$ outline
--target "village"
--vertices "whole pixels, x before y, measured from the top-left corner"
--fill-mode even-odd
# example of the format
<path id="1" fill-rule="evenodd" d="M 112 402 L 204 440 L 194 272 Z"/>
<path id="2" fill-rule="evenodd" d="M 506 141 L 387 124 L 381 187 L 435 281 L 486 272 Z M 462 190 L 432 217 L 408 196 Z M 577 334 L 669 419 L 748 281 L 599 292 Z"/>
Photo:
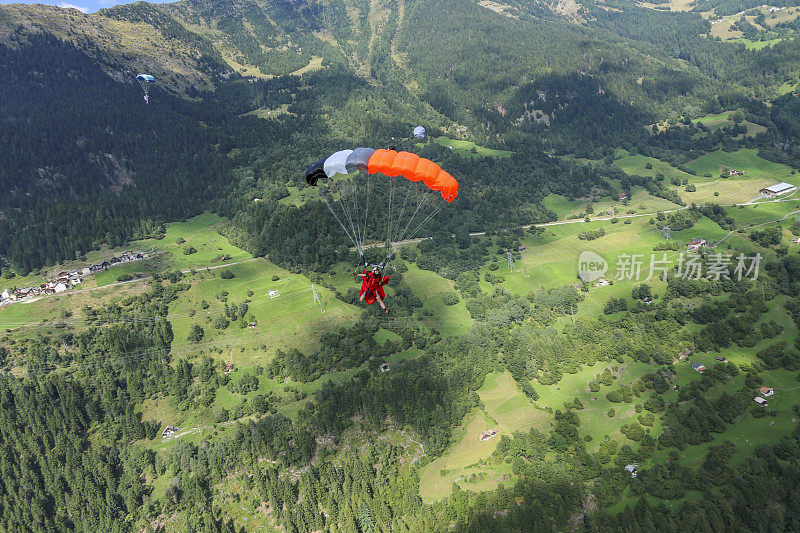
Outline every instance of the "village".
<path id="1" fill-rule="evenodd" d="M 52 280 L 35 287 L 4 289 L 0 295 L 0 306 L 18 302 L 33 298 L 63 293 L 72 289 L 88 277 L 111 268 L 128 263 L 139 261 L 149 258 L 149 253 L 141 251 L 125 251 L 120 255 L 93 265 L 79 269 L 73 269 L 59 272 Z"/>

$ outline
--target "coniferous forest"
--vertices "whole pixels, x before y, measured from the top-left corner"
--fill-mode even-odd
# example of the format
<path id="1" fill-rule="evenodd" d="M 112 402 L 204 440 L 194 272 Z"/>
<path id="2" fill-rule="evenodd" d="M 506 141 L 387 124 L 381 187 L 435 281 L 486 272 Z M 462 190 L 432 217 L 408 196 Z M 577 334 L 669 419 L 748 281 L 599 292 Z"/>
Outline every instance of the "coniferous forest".
<path id="1" fill-rule="evenodd" d="M 0 525 L 3 531 L 792 531 L 800 529 L 800 401 L 790 402 L 800 376 L 800 258 L 791 245 L 800 225 L 792 195 L 768 205 L 763 188 L 780 181 L 800 187 L 800 47 L 792 1 L 775 4 L 776 21 L 752 1 L 699 0 L 678 11 L 672 4 L 585 0 L 566 7 L 526 1 L 416 0 L 183 0 L 170 4 L 129 3 L 90 14 L 48 6 L 0 5 L 0 290 L 33 285 L 55 272 L 149 244 L 158 251 L 147 267 L 94 274 L 72 293 L 0 305 Z M 306 167 L 335 150 L 357 147 L 406 147 L 459 178 L 459 199 L 430 218 L 424 234 L 389 258 L 388 315 L 361 303 L 352 272 L 384 259 L 376 246 L 360 258 L 318 192 L 303 180 Z M 621 278 L 603 289 L 562 266 L 583 249 L 601 253 L 683 254 L 687 244 L 714 234 L 692 259 L 701 276 L 681 277 L 682 263 L 645 282 Z M 395 210 L 393 195 L 374 194 L 364 240 L 380 244 L 385 236 L 381 215 Z M 763 258 L 756 276 L 717 276 L 719 255 Z M 214 217 L 207 241 L 193 241 L 187 229 L 198 215 Z M 144 70 L 157 77 L 144 103 L 136 75 Z M 415 125 L 425 125 L 427 138 L 408 140 Z M 769 407 L 754 404 L 756 394 L 768 395 Z"/>

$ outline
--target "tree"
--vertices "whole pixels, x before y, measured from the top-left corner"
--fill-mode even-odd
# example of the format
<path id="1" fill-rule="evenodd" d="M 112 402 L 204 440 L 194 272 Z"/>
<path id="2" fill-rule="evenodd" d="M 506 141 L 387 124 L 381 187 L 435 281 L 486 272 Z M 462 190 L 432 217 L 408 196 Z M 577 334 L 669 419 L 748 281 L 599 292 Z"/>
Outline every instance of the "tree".
<path id="1" fill-rule="evenodd" d="M 191 342 L 197 343 L 201 341 L 204 335 L 204 331 L 203 328 L 196 324 L 192 326 L 188 339 Z"/>

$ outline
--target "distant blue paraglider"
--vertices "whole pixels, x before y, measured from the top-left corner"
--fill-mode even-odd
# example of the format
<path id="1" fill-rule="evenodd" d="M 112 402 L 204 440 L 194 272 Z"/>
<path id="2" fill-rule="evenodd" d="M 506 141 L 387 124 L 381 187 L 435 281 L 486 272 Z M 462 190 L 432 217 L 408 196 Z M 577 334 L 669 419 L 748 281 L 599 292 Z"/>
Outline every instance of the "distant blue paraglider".
<path id="1" fill-rule="evenodd" d="M 153 76 L 146 74 L 139 74 L 135 77 L 140 84 L 145 93 L 144 96 L 144 100 L 149 104 L 149 93 L 150 87 L 156 80 Z"/>
<path id="2" fill-rule="evenodd" d="M 414 128 L 413 133 L 414 137 L 418 139 L 424 139 L 426 136 L 426 130 L 425 128 L 421 126 L 416 126 L 418 127 Z"/>

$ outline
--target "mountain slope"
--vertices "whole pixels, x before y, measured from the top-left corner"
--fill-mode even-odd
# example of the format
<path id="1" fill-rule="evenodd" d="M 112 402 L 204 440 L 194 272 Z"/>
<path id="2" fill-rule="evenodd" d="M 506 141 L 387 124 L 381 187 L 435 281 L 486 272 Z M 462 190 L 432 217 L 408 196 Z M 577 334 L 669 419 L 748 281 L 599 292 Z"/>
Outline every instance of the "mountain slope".
<path id="1" fill-rule="evenodd" d="M 798 41 L 788 41 L 754 54 L 700 36 L 709 24 L 695 15 L 663 13 L 620 1 L 567 3 L 470 0 L 188 0 L 159 6 L 140 2 L 89 14 L 42 6 L 0 5 L 0 50 L 6 82 L 0 88 L 0 135 L 8 148 L 0 181 L 10 191 L 0 199 L 0 253 L 23 271 L 70 257 L 102 244 L 118 242 L 157 230 L 160 223 L 212 208 L 231 216 L 255 210 L 244 239 L 260 250 L 269 249 L 255 220 L 266 220 L 274 205 L 249 206 L 253 198 L 283 199 L 303 168 L 324 153 L 352 145 L 384 146 L 392 137 L 405 137 L 410 124 L 425 124 L 433 135 L 445 134 L 516 152 L 511 161 L 464 164 L 440 146 L 426 146 L 427 155 L 453 165 L 470 187 L 462 198 L 463 217 L 442 222 L 477 229 L 550 215 L 538 202 L 547 190 L 581 198 L 590 190 L 611 190 L 598 172 L 564 167 L 542 151 L 600 158 L 621 145 L 642 146 L 655 142 L 643 126 L 704 106 L 749 107 L 748 98 L 764 99 L 797 73 Z M 158 78 L 149 106 L 144 105 L 134 75 L 144 70 Z M 536 168 L 533 180 L 522 178 Z"/>

